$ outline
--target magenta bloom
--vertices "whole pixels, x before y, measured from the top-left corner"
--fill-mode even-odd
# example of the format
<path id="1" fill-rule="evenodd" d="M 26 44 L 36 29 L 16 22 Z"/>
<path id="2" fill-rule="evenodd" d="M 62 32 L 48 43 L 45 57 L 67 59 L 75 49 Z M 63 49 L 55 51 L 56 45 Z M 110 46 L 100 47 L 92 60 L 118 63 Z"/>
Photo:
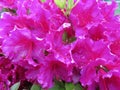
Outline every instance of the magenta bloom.
<path id="1" fill-rule="evenodd" d="M 25 69 L 20 66 L 15 64 L 16 63 L 12 63 L 9 59 L 4 57 L 5 56 L 0 56 L 0 89 L 3 90 L 10 90 L 9 87 L 15 83 L 21 80 L 24 80 L 25 78 Z"/>
<path id="2" fill-rule="evenodd" d="M 120 56 L 120 52 L 119 51 L 120 45 L 119 44 L 120 40 L 117 40 L 113 41 L 110 45 L 111 53 L 116 54 L 114 55 Z"/>
<path id="3" fill-rule="evenodd" d="M 7 36 L 8 38 L 10 31 L 12 31 L 14 28 L 15 22 L 15 18 L 13 16 L 12 17 L 10 13 L 2 13 L 2 19 L 0 19 L 0 23 L 3 23 L 1 24 L 0 25 L 0 30 L 1 28 L 0 32 L 0 36 L 2 37 L 0 37 L 3 41 Z"/>
<path id="4" fill-rule="evenodd" d="M 100 82 L 96 81 L 92 83 L 90 84 L 92 85 L 88 85 L 88 90 L 95 90 L 96 88 L 102 90 L 119 90 L 120 89 L 119 82 L 120 84 L 119 80 L 120 76 L 119 77 L 120 70 L 119 72 L 120 68 L 119 65 L 119 61 L 115 63 L 109 62 L 111 63 L 106 63 L 106 65 L 101 66 L 98 70 L 98 66 L 97 69 L 97 70 L 96 75 L 95 75 L 95 72 L 94 75 L 96 76 L 98 73 L 99 75 L 99 81 Z M 94 70 L 92 69 L 91 69 L 92 71 Z M 94 77 L 93 75 L 92 77 Z"/>
<path id="5" fill-rule="evenodd" d="M 120 34 L 119 36 L 120 30 L 120 16 L 114 14 L 117 5 L 114 0 L 109 4 L 101 0 L 74 0 L 74 5 L 67 0 L 64 7 L 57 5 L 58 3 L 53 0 L 46 0 L 44 3 L 40 0 L 0 0 L 0 10 L 2 10 L 0 20 L 0 89 L 3 90 L 9 90 L 10 86 L 19 81 L 22 82 L 26 81 L 26 82 L 39 84 L 43 88 L 47 89 L 51 88 L 56 80 L 63 82 L 71 82 L 75 84 L 79 83 L 87 90 L 120 90 L 120 60 Z"/>
<path id="6" fill-rule="evenodd" d="M 15 7 L 15 4 L 17 0 L 0 0 L 0 6 L 5 7 L 11 7 L 11 8 Z"/>
<path id="7" fill-rule="evenodd" d="M 105 30 L 106 31 L 104 27 L 105 26 L 99 25 L 97 27 L 93 27 L 89 30 L 88 31 L 88 36 L 93 40 L 98 41 L 96 40 L 104 39 L 105 41 L 106 37 L 104 34 Z"/>
<path id="8" fill-rule="evenodd" d="M 37 48 L 40 48 L 40 44 L 42 44 L 41 41 L 37 40 L 32 34 L 29 30 L 25 29 L 20 29 L 22 30 L 15 29 L 17 30 L 13 31 L 10 33 L 11 35 L 3 41 L 2 45 L 2 49 L 4 53 L 7 57 L 11 59 L 15 62 L 17 61 L 17 62 L 21 60 L 27 60 L 28 58 L 28 62 L 30 63 L 34 63 L 36 62 L 31 61 L 35 59 L 39 60 L 40 53 L 37 51 L 35 51 L 39 49 Z"/>
<path id="9" fill-rule="evenodd" d="M 83 0 L 79 1 L 79 2 L 73 9 L 70 15 L 70 17 L 73 23 L 74 27 L 83 27 L 90 28 L 90 27 L 98 24 L 102 21 L 103 17 L 101 13 L 100 12 L 98 5 L 98 1 L 97 3 L 96 0 Z"/>
<path id="10" fill-rule="evenodd" d="M 43 86 L 42 87 L 46 88 L 54 86 L 53 85 L 53 80 L 56 80 L 54 79 L 59 80 L 63 80 L 67 82 L 70 82 L 71 80 L 70 76 L 72 75 L 71 71 L 73 69 L 66 64 L 60 61 L 55 59 L 56 58 L 52 58 L 54 57 L 52 56 L 53 57 L 49 56 L 45 59 L 45 63 L 44 61 L 42 68 L 41 66 L 39 74 L 37 78 L 38 82 L 39 83 Z"/>

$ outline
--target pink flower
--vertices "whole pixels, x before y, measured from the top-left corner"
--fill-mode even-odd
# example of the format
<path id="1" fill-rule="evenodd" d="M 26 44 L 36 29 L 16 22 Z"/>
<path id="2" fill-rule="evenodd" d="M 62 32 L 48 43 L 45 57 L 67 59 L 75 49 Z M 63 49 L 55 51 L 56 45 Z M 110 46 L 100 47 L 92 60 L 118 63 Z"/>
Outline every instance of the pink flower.
<path id="1" fill-rule="evenodd" d="M 34 67 L 31 65 L 28 64 L 27 67 L 29 65 L 29 67 L 25 69 L 27 69 L 26 73 L 25 71 L 25 76 L 27 80 L 32 82 L 37 83 L 38 78 L 40 74 L 39 73 L 41 69 L 42 65 L 43 64 L 40 64 Z M 23 64 L 24 64 L 24 63 L 23 62 Z"/>
<path id="2" fill-rule="evenodd" d="M 81 69 L 79 69 L 79 68 L 76 64 L 74 65 L 73 63 L 72 76 L 72 82 L 75 84 L 79 83 L 80 79 L 80 73 Z"/>
<path id="3" fill-rule="evenodd" d="M 112 42 L 111 41 L 110 48 L 111 52 L 116 55 L 119 56 L 120 56 L 120 51 L 119 53 L 120 49 L 119 50 L 120 46 L 119 44 L 120 42 L 119 38 L 118 40 L 116 40 Z"/>
<path id="4" fill-rule="evenodd" d="M 103 17 L 101 13 L 100 12 L 98 5 L 99 4 L 95 1 L 97 0 L 83 0 L 79 1 L 77 5 L 72 9 L 70 16 L 70 18 L 72 22 L 74 27 L 85 27 L 90 28 L 90 27 L 98 24 L 102 21 Z"/>
<path id="5" fill-rule="evenodd" d="M 46 43 L 50 46 L 50 50 L 49 51 L 53 52 L 56 59 L 60 60 L 61 62 L 65 62 L 66 64 L 70 64 L 72 62 L 71 55 L 71 51 L 73 47 L 73 44 L 72 44 L 75 40 L 73 39 L 76 39 L 74 33 L 74 32 L 71 27 L 64 28 L 62 27 L 61 31 L 51 31 L 50 34 L 47 35 L 46 39 Z"/>
<path id="6" fill-rule="evenodd" d="M 91 58 L 91 60 L 94 59 L 95 54 L 94 56 L 93 53 L 93 52 L 91 48 L 91 44 L 89 43 L 92 43 L 88 40 L 84 40 L 80 39 L 82 40 L 79 39 L 75 45 L 72 51 L 72 56 L 74 60 L 77 64 L 79 67 L 83 66 L 89 62 L 90 60 Z"/>
<path id="7" fill-rule="evenodd" d="M 112 4 L 108 4 L 100 0 L 79 0 L 77 4 L 72 9 L 67 11 L 68 5 L 66 2 L 66 7 L 63 12 L 54 2 L 54 0 L 47 0 L 44 4 L 39 0 L 0 0 L 0 7 L 5 8 L 7 11 L 1 13 L 0 24 L 0 89 L 2 90 L 5 84 L 7 89 L 17 81 L 29 81 L 33 83 L 38 83 L 44 88 L 51 88 L 53 85 L 55 80 L 63 81 L 68 82 L 78 83 L 80 82 L 83 87 L 88 90 L 94 90 L 98 89 L 103 90 L 120 90 L 119 82 L 120 76 L 119 77 L 120 71 L 120 64 L 119 60 L 120 52 L 119 54 L 120 48 L 120 34 L 119 36 L 120 30 L 120 17 L 114 15 L 116 4 L 113 0 Z"/>
<path id="8" fill-rule="evenodd" d="M 93 61 L 85 66 L 84 65 L 81 71 L 80 81 L 83 86 L 89 85 L 87 86 L 91 85 L 95 80 L 95 82 L 99 82 L 99 79 L 101 74 L 98 72 L 102 72 L 100 73 L 104 74 L 108 71 L 103 71 L 105 70 L 101 68 L 100 65 L 102 66 L 103 64 L 103 67 L 106 62 L 106 60 L 95 60 L 97 61 Z M 107 70 L 107 69 L 106 68 L 106 70 Z"/>
<path id="9" fill-rule="evenodd" d="M 43 64 L 43 65 L 40 69 L 39 76 L 38 74 L 38 79 L 37 79 L 39 84 L 41 84 L 43 88 L 49 88 L 53 86 L 53 80 L 63 80 L 67 82 L 71 81 L 71 78 L 70 77 L 72 73 L 71 72 L 71 67 L 70 67 L 66 64 L 58 60 L 57 60 L 52 56 L 53 57 L 49 56 L 47 57 L 49 58 L 46 58 L 44 63 Z"/>
<path id="10" fill-rule="evenodd" d="M 85 39 L 79 39 L 75 42 L 77 43 L 75 44 L 73 49 L 72 50 L 72 56 L 74 60 L 79 67 L 83 66 L 91 62 L 92 61 L 93 61 L 98 58 L 101 58 L 109 60 L 113 60 L 114 58 L 113 54 L 112 56 L 109 49 L 107 45 L 108 45 L 108 42 L 104 42 L 103 40 L 95 41 L 92 40 L 88 38 Z"/>
<path id="11" fill-rule="evenodd" d="M 40 46 L 43 44 L 41 43 L 42 41 L 36 39 L 36 37 L 34 37 L 30 31 L 26 29 L 16 29 L 16 30 L 11 32 L 9 37 L 4 40 L 2 45 L 2 49 L 4 53 L 8 58 L 13 60 L 15 62 L 19 62 L 21 60 L 28 60 L 29 64 L 33 64 L 31 63 L 35 64 L 37 62 L 33 60 L 39 60 L 40 62 L 39 58 L 41 58 L 40 55 L 40 53 L 43 53 L 43 56 L 44 54 L 43 50 L 45 49 L 42 50 L 41 48 L 44 46 Z"/>
<path id="12" fill-rule="evenodd" d="M 3 23 L 1 24 L 0 25 L 0 37 L 3 41 L 7 36 L 8 38 L 10 32 L 11 31 L 14 29 L 15 23 L 15 17 L 11 16 L 11 14 L 9 13 L 2 13 L 2 16 L 0 20 L 0 23 Z"/>
<path id="13" fill-rule="evenodd" d="M 119 82 L 120 77 L 115 75 L 114 74 L 111 78 L 107 77 L 109 78 L 103 78 L 105 79 L 101 80 L 99 85 L 101 90 L 119 90 L 120 88 L 120 84 L 119 86 L 120 82 L 120 80 Z"/>
<path id="14" fill-rule="evenodd" d="M 92 29 L 88 30 L 88 36 L 92 39 L 96 41 L 99 40 L 103 39 L 106 40 L 107 38 L 104 34 L 104 32 L 107 30 L 103 27 L 105 26 L 100 25 L 96 26 L 94 28 L 94 26 L 90 28 Z"/>
<path id="15" fill-rule="evenodd" d="M 20 66 L 15 64 L 16 63 L 12 63 L 8 58 L 5 58 L 5 56 L 0 56 L 0 89 L 3 90 L 9 90 L 9 87 L 15 83 L 23 79 L 25 79 L 25 74 L 24 76 L 25 70 L 24 68 Z"/>
<path id="16" fill-rule="evenodd" d="M 106 22 L 107 21 L 114 20 L 116 18 L 115 15 L 115 11 L 117 7 L 117 3 L 113 0 L 111 2 L 111 4 L 108 4 L 108 2 L 104 2 L 100 0 L 98 1 L 99 3 L 98 4 L 101 9 L 100 10 L 100 11 L 103 16 Z"/>
<path id="17" fill-rule="evenodd" d="M 100 78 L 100 82 L 98 83 L 94 82 L 94 83 L 91 84 L 93 85 L 89 85 L 87 89 L 88 90 L 97 90 L 95 89 L 99 90 L 97 89 L 102 90 L 119 90 L 120 88 L 120 84 L 119 86 L 120 80 L 119 82 L 120 77 L 115 75 L 114 75 L 110 78 L 103 78 L 105 79 Z"/>
<path id="18" fill-rule="evenodd" d="M 0 6 L 4 7 L 8 7 L 12 8 L 15 7 L 15 4 L 17 0 L 0 0 Z"/>
<path id="19" fill-rule="evenodd" d="M 120 71 L 119 60 L 114 61 L 116 62 L 105 60 L 100 59 L 98 60 L 97 60 L 88 64 L 88 65 L 85 66 L 87 67 L 83 67 L 82 71 L 81 69 L 81 74 L 80 81 L 83 86 L 88 86 L 88 90 L 95 90 L 90 88 L 93 88 L 94 88 L 98 86 L 100 89 L 101 90 L 108 90 L 109 87 L 109 89 L 112 88 L 114 89 L 112 90 L 118 90 L 119 88 L 118 83 L 119 83 L 117 79 L 112 79 L 114 78 L 118 78 L 118 79 L 120 78 L 119 75 Z M 99 85 L 95 85 L 94 87 L 91 86 L 96 83 Z M 118 89 L 117 88 L 115 89 L 115 87 L 118 87 Z"/>

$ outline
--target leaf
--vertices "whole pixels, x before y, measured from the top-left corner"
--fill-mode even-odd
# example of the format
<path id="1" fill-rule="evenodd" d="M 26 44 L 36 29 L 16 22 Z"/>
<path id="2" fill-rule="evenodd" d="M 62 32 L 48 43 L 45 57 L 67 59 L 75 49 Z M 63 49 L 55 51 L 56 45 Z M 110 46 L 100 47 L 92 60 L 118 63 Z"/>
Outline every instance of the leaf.
<path id="1" fill-rule="evenodd" d="M 50 89 L 48 90 L 65 90 L 65 86 L 63 82 L 61 81 L 55 81 L 55 83 L 54 87 L 53 87 Z"/>
<path id="2" fill-rule="evenodd" d="M 47 0 L 39 0 L 43 3 Z"/>
<path id="3" fill-rule="evenodd" d="M 115 12 L 115 15 L 120 15 L 120 4 L 119 2 L 118 7 Z"/>
<path id="4" fill-rule="evenodd" d="M 33 84 L 30 90 L 41 90 L 40 86 L 35 84 Z"/>
<path id="5" fill-rule="evenodd" d="M 66 0 L 54 0 L 55 3 L 59 8 L 64 9 L 66 5 Z"/>
<path id="6" fill-rule="evenodd" d="M 10 90 L 18 90 L 20 85 L 20 82 L 19 82 L 15 83 L 15 84 L 11 86 Z"/>
<path id="7" fill-rule="evenodd" d="M 65 42 L 67 42 L 68 38 L 68 36 L 67 32 L 64 32 L 62 36 L 62 40 Z"/>
<path id="8" fill-rule="evenodd" d="M 74 90 L 83 90 L 82 86 L 78 83 L 77 85 L 76 83 Z"/>
<path id="9" fill-rule="evenodd" d="M 66 90 L 74 90 L 74 86 L 75 87 L 73 83 L 65 83 L 65 86 Z"/>
<path id="10" fill-rule="evenodd" d="M 73 36 L 74 37 L 69 38 L 69 43 L 71 43 L 75 41 L 76 41 L 77 38 Z"/>
<path id="11" fill-rule="evenodd" d="M 71 10 L 73 8 L 74 4 L 74 0 L 68 0 L 68 9 Z"/>

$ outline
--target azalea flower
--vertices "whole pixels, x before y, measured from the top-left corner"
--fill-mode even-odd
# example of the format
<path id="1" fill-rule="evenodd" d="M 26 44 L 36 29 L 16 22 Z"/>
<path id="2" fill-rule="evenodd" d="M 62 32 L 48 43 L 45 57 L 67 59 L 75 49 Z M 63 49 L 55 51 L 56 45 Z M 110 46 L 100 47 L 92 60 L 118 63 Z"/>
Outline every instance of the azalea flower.
<path id="1" fill-rule="evenodd" d="M 12 85 L 19 81 L 22 82 L 19 89 L 23 89 L 26 82 L 31 85 L 35 83 L 39 85 L 44 89 L 48 89 L 54 86 L 56 80 L 60 82 L 65 82 L 65 87 L 67 87 L 66 83 L 70 82 L 76 84 L 81 84 L 84 89 L 89 90 L 94 90 L 98 89 L 103 90 L 120 90 L 119 82 L 120 76 L 119 77 L 120 71 L 119 63 L 120 51 L 119 53 L 120 43 L 120 16 L 115 14 L 115 10 L 117 6 L 116 2 L 114 0 L 109 4 L 101 0 L 62 0 L 64 1 L 50 0 L 43 1 L 41 0 L 0 0 L 0 10 L 2 10 L 0 21 L 0 89 L 3 90 L 9 90 Z"/>

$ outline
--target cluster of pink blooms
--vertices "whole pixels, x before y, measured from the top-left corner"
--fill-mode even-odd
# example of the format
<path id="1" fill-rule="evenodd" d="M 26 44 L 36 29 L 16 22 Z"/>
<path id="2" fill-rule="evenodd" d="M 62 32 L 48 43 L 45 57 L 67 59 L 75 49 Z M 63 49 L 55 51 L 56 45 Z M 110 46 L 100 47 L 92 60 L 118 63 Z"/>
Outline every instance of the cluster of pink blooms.
<path id="1" fill-rule="evenodd" d="M 26 81 L 39 84 L 43 88 L 51 88 L 54 84 L 54 80 L 59 80 L 67 82 L 71 82 L 75 84 L 79 83 L 87 90 L 120 90 L 120 16 L 115 14 L 115 9 L 118 7 L 114 0 L 110 3 L 105 2 L 101 0 L 79 0 L 75 7 L 73 7 L 69 14 L 65 15 L 66 10 L 62 10 L 55 4 L 53 0 L 47 0 L 44 3 L 39 0 L 0 0 L 0 7 L 3 12 L 1 13 L 0 24 L 0 90 L 9 90 L 10 86 L 19 81 Z"/>

